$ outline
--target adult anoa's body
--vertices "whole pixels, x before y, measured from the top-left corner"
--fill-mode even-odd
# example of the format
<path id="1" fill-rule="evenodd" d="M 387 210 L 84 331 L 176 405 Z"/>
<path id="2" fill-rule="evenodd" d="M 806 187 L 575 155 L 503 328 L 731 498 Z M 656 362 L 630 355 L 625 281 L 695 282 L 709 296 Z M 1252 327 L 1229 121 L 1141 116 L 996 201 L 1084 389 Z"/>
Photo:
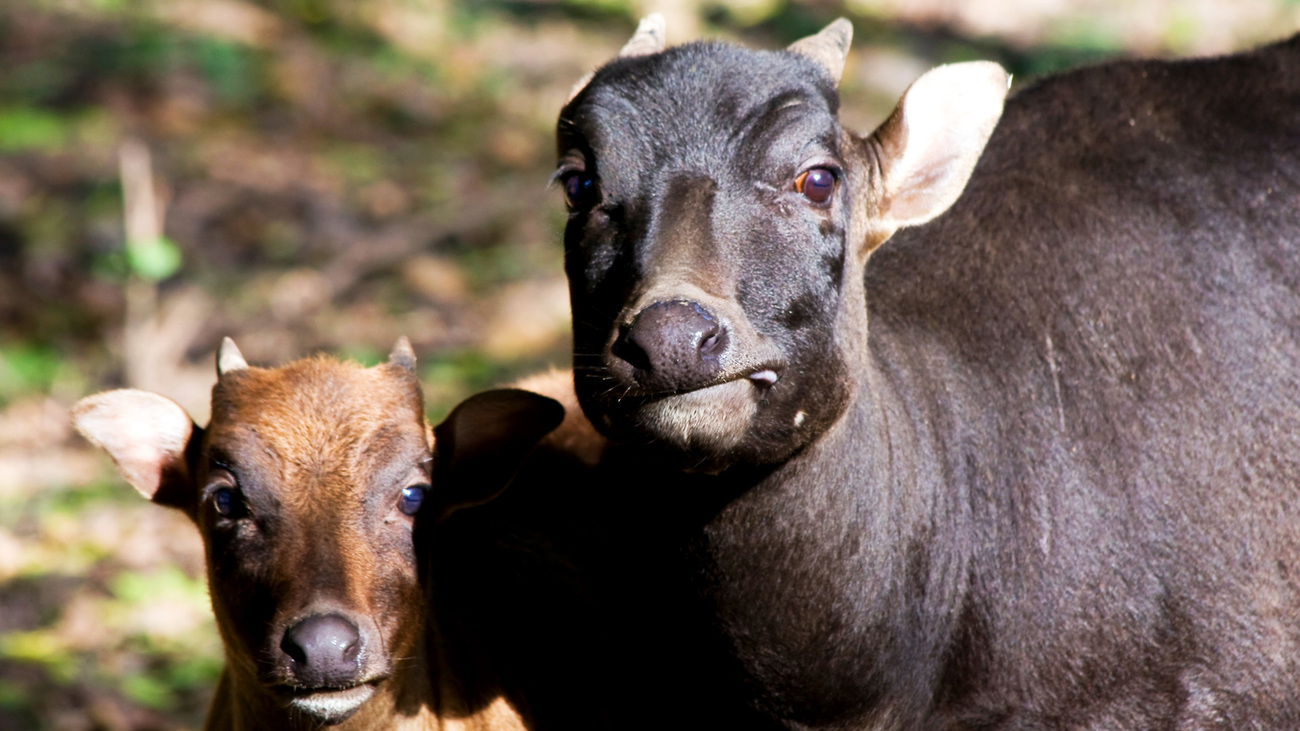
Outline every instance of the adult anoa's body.
<path id="1" fill-rule="evenodd" d="M 558 178 L 570 205 L 565 254 L 574 311 L 576 391 L 585 412 L 640 472 L 655 468 L 663 519 L 675 512 L 687 575 L 702 636 L 739 683 L 723 685 L 763 719 L 787 728 L 1280 728 L 1300 725 L 1300 593 L 1300 402 L 1300 40 L 1222 59 L 1114 64 L 1063 75 L 1021 90 L 1001 110 L 1007 77 L 991 63 L 944 66 L 917 80 L 886 124 L 864 139 L 839 127 L 835 86 L 848 48 L 848 24 L 840 21 L 784 52 L 766 53 L 706 42 L 662 50 L 662 26 L 644 25 L 625 55 L 599 70 L 560 113 Z"/>

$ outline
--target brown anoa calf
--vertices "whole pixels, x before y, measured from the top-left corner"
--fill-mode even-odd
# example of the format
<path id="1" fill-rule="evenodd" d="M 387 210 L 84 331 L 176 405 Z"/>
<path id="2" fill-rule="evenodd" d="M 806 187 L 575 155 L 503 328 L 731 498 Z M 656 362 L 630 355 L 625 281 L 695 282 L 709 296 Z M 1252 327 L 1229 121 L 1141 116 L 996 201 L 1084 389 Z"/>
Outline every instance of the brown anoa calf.
<path id="1" fill-rule="evenodd" d="M 416 512 L 433 524 L 463 505 L 487 500 L 500 490 L 535 443 L 560 422 L 564 410 L 550 399 L 519 390 L 490 391 L 465 401 L 436 430 L 426 426 L 413 353 L 403 337 L 384 364 L 369 369 L 319 356 L 272 369 L 249 367 L 231 340 L 225 339 L 219 354 L 210 425 L 200 429 L 179 405 L 159 395 L 137 390 L 111 390 L 84 399 L 73 408 L 77 429 L 109 454 L 129 483 L 154 502 L 185 511 L 199 528 L 205 544 L 210 595 L 227 660 L 206 725 L 208 729 L 310 728 L 333 724 L 342 729 L 523 729 L 525 711 L 494 688 L 481 686 L 493 676 L 477 666 L 468 681 L 438 649 L 421 583 L 413 533 Z"/>

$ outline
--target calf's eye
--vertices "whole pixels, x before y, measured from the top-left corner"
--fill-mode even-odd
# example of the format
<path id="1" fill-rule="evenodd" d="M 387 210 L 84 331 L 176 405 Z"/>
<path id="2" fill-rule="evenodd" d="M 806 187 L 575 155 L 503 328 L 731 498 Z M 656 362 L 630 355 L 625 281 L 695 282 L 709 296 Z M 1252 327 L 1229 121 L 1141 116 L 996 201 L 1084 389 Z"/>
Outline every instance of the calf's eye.
<path id="1" fill-rule="evenodd" d="M 403 488 L 399 502 L 399 510 L 404 514 L 410 516 L 414 516 L 420 508 L 425 496 L 427 486 L 423 485 L 417 485 Z"/>
<path id="2" fill-rule="evenodd" d="M 812 168 L 798 175 L 794 182 L 795 191 L 801 194 L 812 203 L 819 204 L 825 204 L 832 196 L 835 186 L 835 174 L 827 168 Z"/>
<path id="3" fill-rule="evenodd" d="M 217 489 L 213 494 L 213 504 L 216 511 L 221 517 L 230 517 L 235 511 L 238 504 L 238 500 L 237 496 L 232 488 L 223 487 Z"/>

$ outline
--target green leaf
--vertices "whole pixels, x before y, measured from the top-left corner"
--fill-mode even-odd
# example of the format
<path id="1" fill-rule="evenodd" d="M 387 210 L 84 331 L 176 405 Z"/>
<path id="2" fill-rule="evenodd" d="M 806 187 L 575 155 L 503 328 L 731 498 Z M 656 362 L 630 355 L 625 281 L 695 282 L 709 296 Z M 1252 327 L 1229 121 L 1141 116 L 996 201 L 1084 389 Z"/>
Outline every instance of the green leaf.
<path id="1" fill-rule="evenodd" d="M 57 114 L 31 107 L 19 107 L 0 110 L 0 151 L 9 151 L 13 152 L 33 150 L 51 152 L 56 151 L 67 144 L 68 130 L 65 121 Z"/>
<path id="2" fill-rule="evenodd" d="M 49 347 L 33 344 L 20 344 L 10 347 L 0 348 L 0 405 L 10 400 L 35 391 L 45 391 L 50 388 L 61 365 L 60 354 Z"/>
<path id="3" fill-rule="evenodd" d="M 122 691 L 129 699 L 155 710 L 167 710 L 175 705 L 173 689 L 164 681 L 146 674 L 133 674 L 122 677 L 120 686 Z"/>
<path id="4" fill-rule="evenodd" d="M 54 633 L 47 630 L 32 630 L 23 632 L 13 632 L 0 637 L 0 657 L 13 660 L 47 664 L 61 661 L 67 657 L 67 651 Z"/>
<path id="5" fill-rule="evenodd" d="M 180 267 L 182 260 L 180 249 L 174 242 L 165 237 L 146 239 L 133 239 L 127 241 L 127 260 L 132 273 L 142 278 L 155 281 L 167 278 L 176 272 Z"/>
<path id="6" fill-rule="evenodd" d="M 17 709 L 25 707 L 27 705 L 30 692 L 26 687 L 17 683 L 0 679 L 0 708 L 11 709 Z"/>
<path id="7" fill-rule="evenodd" d="M 110 581 L 111 590 L 118 599 L 130 605 L 144 605 L 156 600 L 160 597 L 170 597 L 182 599 L 204 612 L 208 605 L 206 583 L 204 579 L 192 579 L 176 566 L 167 566 L 149 573 L 122 572 Z"/>

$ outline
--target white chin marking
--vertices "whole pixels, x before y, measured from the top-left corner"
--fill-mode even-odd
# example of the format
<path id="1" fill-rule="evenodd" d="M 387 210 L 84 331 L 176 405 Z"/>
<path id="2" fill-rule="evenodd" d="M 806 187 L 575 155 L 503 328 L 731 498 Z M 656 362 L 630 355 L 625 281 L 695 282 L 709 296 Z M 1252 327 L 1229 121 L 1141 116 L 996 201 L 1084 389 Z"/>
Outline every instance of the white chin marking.
<path id="1" fill-rule="evenodd" d="M 748 379 L 741 379 L 663 399 L 646 406 L 642 412 L 646 425 L 662 439 L 680 447 L 701 448 L 719 450 L 733 447 L 744 438 L 757 411 L 756 388 Z"/>
<path id="2" fill-rule="evenodd" d="M 364 684 L 346 690 L 322 692 L 295 697 L 287 704 L 292 708 L 327 724 L 342 721 L 352 714 L 373 695 L 375 689 L 372 685 Z"/>

